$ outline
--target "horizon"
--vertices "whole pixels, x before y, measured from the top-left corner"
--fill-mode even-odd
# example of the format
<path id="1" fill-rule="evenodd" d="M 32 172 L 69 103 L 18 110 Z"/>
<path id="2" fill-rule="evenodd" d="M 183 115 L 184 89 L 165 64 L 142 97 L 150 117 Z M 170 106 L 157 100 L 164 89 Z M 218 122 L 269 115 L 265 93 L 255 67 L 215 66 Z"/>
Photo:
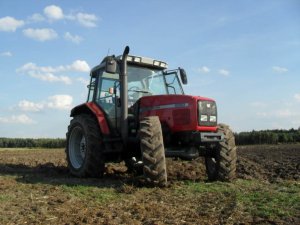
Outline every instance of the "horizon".
<path id="1" fill-rule="evenodd" d="M 288 132 L 293 130 L 296 131 L 300 131 L 300 127 L 297 129 L 293 128 L 287 129 L 275 129 L 269 130 L 271 129 L 261 130 L 256 130 L 246 131 L 234 132 L 233 130 L 234 134 L 240 135 L 239 134 L 243 133 L 260 132 L 267 132 L 271 131 L 269 132 L 279 131 Z M 64 139 L 64 140 L 67 138 L 63 137 L 40 137 L 42 138 L 36 137 L 8 137 L 0 136 L 0 139 L 51 139 L 49 140 L 56 139 Z"/>

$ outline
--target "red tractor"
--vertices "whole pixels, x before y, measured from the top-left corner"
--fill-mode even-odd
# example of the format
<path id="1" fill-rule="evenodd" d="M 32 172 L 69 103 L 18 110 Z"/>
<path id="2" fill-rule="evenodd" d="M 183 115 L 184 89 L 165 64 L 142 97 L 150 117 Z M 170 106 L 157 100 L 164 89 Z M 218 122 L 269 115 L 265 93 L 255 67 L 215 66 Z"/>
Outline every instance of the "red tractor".
<path id="1" fill-rule="evenodd" d="M 167 64 L 161 61 L 144 57 L 128 55 L 130 49 L 127 45 L 122 56 L 106 56 L 102 62 L 91 70 L 91 77 L 87 102 L 72 109 L 71 114 L 72 119 L 68 128 L 66 153 L 69 170 L 72 174 L 79 177 L 101 177 L 105 169 L 105 163 L 125 161 L 129 171 L 142 171 L 147 181 L 153 185 L 162 186 L 167 185 L 166 157 L 176 157 L 188 160 L 192 160 L 200 156 L 205 157 L 206 169 L 209 180 L 230 180 L 235 177 L 236 165 L 236 149 L 234 135 L 227 125 L 217 123 L 217 108 L 214 99 L 196 96 L 185 95 L 181 84 L 187 84 L 187 77 L 184 69 L 167 70 Z"/>

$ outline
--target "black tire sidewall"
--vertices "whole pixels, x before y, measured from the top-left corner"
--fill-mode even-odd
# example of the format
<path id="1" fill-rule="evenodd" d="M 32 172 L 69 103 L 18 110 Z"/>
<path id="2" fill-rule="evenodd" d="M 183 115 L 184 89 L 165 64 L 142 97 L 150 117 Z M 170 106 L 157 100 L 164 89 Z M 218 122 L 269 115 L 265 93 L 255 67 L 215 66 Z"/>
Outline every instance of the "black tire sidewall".
<path id="1" fill-rule="evenodd" d="M 71 173 L 76 174 L 82 174 L 86 163 L 89 149 L 88 144 L 88 140 L 84 126 L 79 122 L 76 122 L 72 123 L 71 121 L 71 123 L 68 134 L 67 139 L 67 159 L 69 167 L 71 171 Z M 69 145 L 70 137 L 72 133 L 72 132 L 76 127 L 80 127 L 82 131 L 86 141 L 86 151 L 85 156 L 83 160 L 83 162 L 80 168 L 75 168 L 72 163 L 70 157 L 70 152 Z M 82 176 L 84 175 L 80 175 Z"/>
<path id="2" fill-rule="evenodd" d="M 104 160 L 101 152 L 103 148 L 102 140 L 100 130 L 94 118 L 89 115 L 79 115 L 74 117 L 71 121 L 68 129 L 67 138 L 67 144 L 66 151 L 68 166 L 72 174 L 78 177 L 102 177 L 104 170 Z M 86 150 L 84 159 L 80 168 L 74 168 L 71 162 L 69 148 L 69 143 L 72 132 L 76 127 L 80 127 L 85 138 L 86 146 Z M 91 134 L 91 125 L 95 131 L 95 132 Z"/>
<path id="3" fill-rule="evenodd" d="M 223 133 L 224 135 L 224 144 L 219 143 L 214 151 L 213 156 L 211 157 L 205 157 L 205 162 L 207 175 L 209 181 L 214 181 L 218 180 L 223 181 L 229 181 L 234 179 L 235 177 L 236 161 L 236 148 L 234 140 L 234 136 L 231 130 L 228 125 L 223 124 L 219 124 L 218 127 L 218 131 Z M 229 161 L 220 154 L 231 155 L 231 157 Z M 231 168 L 234 167 L 234 171 L 229 171 L 229 168 Z M 227 147 L 221 146 L 225 144 L 225 145 Z"/>
<path id="4" fill-rule="evenodd" d="M 140 122 L 140 137 L 141 141 L 140 143 L 142 158 L 144 164 L 143 169 L 144 176 L 149 184 L 151 185 L 163 187 L 167 185 L 167 176 L 165 155 L 163 139 L 160 121 L 158 116 L 151 116 L 143 118 Z M 143 122 L 148 125 L 142 125 Z"/>

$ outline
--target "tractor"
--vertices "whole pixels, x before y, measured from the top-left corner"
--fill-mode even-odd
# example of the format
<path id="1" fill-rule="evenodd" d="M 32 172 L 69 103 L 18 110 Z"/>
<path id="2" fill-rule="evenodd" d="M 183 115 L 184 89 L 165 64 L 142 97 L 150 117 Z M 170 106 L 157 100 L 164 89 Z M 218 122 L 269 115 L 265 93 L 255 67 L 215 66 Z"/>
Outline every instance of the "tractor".
<path id="1" fill-rule="evenodd" d="M 87 102 L 73 108 L 70 114 L 72 118 L 67 132 L 66 157 L 70 173 L 78 177 L 102 177 L 105 171 L 105 163 L 124 161 L 129 171 L 140 173 L 150 185 L 163 187 L 167 185 L 166 157 L 179 158 L 186 160 L 193 160 L 201 156 L 205 158 L 205 163 L 208 180 L 216 180 L 229 181 L 235 178 L 236 164 L 236 147 L 233 133 L 227 125 L 218 123 L 217 109 L 216 102 L 210 98 L 197 96 L 185 95 L 181 84 L 187 84 L 187 76 L 185 70 L 180 68 L 168 71 L 166 62 L 145 57 L 129 55 L 129 47 L 126 46 L 122 55 L 118 56 L 113 55 L 105 57 L 100 64 L 94 67 L 90 73 Z"/>

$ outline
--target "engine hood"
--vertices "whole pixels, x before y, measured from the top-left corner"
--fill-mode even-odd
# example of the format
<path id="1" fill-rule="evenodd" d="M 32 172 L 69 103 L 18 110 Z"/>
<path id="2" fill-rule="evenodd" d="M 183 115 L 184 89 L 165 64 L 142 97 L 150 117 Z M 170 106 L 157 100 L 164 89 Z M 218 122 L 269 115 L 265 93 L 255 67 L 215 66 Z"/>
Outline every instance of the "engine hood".
<path id="1" fill-rule="evenodd" d="M 160 106 L 163 108 L 168 108 L 168 106 L 172 108 L 182 107 L 186 107 L 189 105 L 191 105 L 200 100 L 203 101 L 210 101 L 215 102 L 213 99 L 205 97 L 198 96 L 184 95 L 157 95 L 155 96 L 146 96 L 141 98 L 140 101 L 140 107 L 141 111 L 150 110 L 153 108 Z"/>
<path id="2" fill-rule="evenodd" d="M 148 96 L 142 97 L 139 101 L 139 114 L 140 118 L 148 116 L 159 116 L 162 123 L 166 124 L 170 127 L 172 131 L 176 132 L 181 131 L 216 131 L 216 126 L 200 122 L 199 118 L 200 114 L 199 107 L 199 102 L 206 102 L 207 105 L 209 101 L 214 103 L 211 105 L 215 105 L 215 101 L 213 99 L 199 96 L 183 95 L 157 95 L 155 96 Z"/>

